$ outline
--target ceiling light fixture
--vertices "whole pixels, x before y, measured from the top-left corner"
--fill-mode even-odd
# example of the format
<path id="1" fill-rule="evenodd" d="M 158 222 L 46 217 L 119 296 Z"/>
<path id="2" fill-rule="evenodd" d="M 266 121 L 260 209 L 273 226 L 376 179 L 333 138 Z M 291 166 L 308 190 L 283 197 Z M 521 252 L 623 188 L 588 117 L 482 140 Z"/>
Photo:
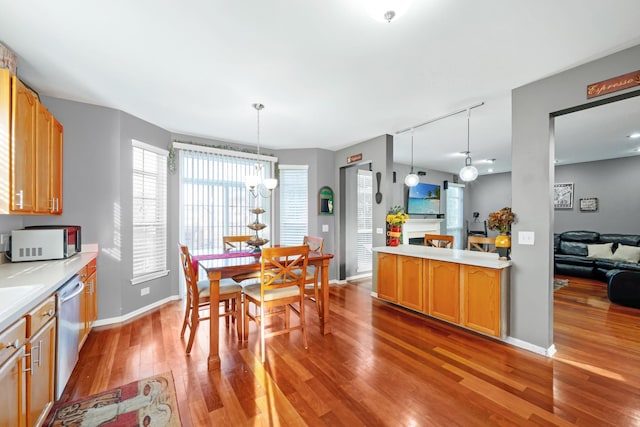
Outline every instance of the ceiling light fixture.
<path id="1" fill-rule="evenodd" d="M 392 20 L 396 20 L 406 13 L 412 2 L 412 0 L 364 0 L 364 5 L 372 18 L 378 21 L 390 23 Z"/>
<path id="2" fill-rule="evenodd" d="M 405 178 L 404 182 L 408 187 L 412 187 L 416 186 L 419 182 L 419 176 L 414 173 L 413 152 L 414 154 L 414 131 L 412 128 L 411 133 L 411 166 L 410 173 Z"/>
<path id="3" fill-rule="evenodd" d="M 472 181 L 476 179 L 478 175 L 478 170 L 472 165 L 472 161 L 470 155 L 470 107 L 467 110 L 467 151 L 465 152 L 466 156 L 465 162 L 465 166 L 460 170 L 459 175 L 462 180 L 467 182 Z"/>
<path id="4" fill-rule="evenodd" d="M 245 177 L 245 185 L 254 198 L 259 195 L 265 198 L 270 197 L 272 190 L 276 188 L 278 183 L 277 179 L 273 178 L 263 178 L 263 166 L 258 159 L 254 166 L 254 174 Z M 264 105 L 259 103 L 251 104 L 257 112 L 257 156 L 260 157 L 260 111 L 264 109 Z"/>
<path id="5" fill-rule="evenodd" d="M 640 138 L 640 132 L 636 132 L 631 134 L 627 137 L 629 138 L 634 139 Z"/>

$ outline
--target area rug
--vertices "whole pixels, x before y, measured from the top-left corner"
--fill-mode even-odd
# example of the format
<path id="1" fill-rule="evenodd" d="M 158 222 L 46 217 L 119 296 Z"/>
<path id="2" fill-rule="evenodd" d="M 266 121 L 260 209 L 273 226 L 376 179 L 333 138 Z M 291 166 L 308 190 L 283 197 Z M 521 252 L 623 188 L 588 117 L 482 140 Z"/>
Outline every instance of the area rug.
<path id="1" fill-rule="evenodd" d="M 559 289 L 568 285 L 569 281 L 568 279 L 554 279 L 554 291 L 558 290 Z"/>
<path id="2" fill-rule="evenodd" d="M 155 426 L 177 427 L 181 426 L 172 373 L 169 372 L 134 382 L 106 391 L 70 402 L 59 402 L 54 405 L 44 426 L 84 426 L 132 427 Z"/>

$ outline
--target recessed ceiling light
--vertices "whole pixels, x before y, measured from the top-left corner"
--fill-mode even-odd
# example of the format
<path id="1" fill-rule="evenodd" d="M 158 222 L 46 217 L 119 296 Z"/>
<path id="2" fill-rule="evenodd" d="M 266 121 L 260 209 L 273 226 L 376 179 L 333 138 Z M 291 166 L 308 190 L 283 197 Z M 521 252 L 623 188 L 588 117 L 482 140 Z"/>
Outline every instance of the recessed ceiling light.
<path id="1" fill-rule="evenodd" d="M 640 138 L 640 132 L 637 132 L 633 133 L 629 135 L 628 134 L 628 138 L 635 139 Z"/>
<path id="2" fill-rule="evenodd" d="M 489 173 L 493 173 L 494 171 L 494 169 L 493 168 L 489 168 L 488 171 Z"/>

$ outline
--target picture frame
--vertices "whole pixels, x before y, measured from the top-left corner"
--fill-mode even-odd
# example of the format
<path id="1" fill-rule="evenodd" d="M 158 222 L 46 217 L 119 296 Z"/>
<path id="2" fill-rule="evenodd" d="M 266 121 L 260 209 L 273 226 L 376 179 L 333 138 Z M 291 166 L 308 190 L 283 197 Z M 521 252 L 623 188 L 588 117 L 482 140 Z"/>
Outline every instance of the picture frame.
<path id="1" fill-rule="evenodd" d="M 579 207 L 581 212 L 594 212 L 598 210 L 598 198 L 592 197 L 588 198 L 581 198 L 579 202 Z"/>
<path id="2" fill-rule="evenodd" d="M 319 191 L 319 215 L 334 215 L 334 194 L 332 189 L 327 186 L 323 186 Z"/>
<path id="3" fill-rule="evenodd" d="M 555 209 L 572 209 L 573 205 L 574 183 L 556 183 L 554 185 L 553 200 Z"/>

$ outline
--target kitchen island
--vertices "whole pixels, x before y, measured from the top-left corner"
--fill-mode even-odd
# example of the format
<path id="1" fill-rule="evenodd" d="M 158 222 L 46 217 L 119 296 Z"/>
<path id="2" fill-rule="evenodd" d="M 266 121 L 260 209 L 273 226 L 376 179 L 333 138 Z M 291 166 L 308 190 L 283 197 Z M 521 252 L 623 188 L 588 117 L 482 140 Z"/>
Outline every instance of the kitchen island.
<path id="1" fill-rule="evenodd" d="M 486 335 L 502 339 L 508 336 L 510 272 L 511 261 L 498 259 L 498 254 L 461 250 L 429 247 L 418 245 L 401 245 L 394 247 L 375 247 L 373 289 L 374 295 L 378 298 Z"/>

